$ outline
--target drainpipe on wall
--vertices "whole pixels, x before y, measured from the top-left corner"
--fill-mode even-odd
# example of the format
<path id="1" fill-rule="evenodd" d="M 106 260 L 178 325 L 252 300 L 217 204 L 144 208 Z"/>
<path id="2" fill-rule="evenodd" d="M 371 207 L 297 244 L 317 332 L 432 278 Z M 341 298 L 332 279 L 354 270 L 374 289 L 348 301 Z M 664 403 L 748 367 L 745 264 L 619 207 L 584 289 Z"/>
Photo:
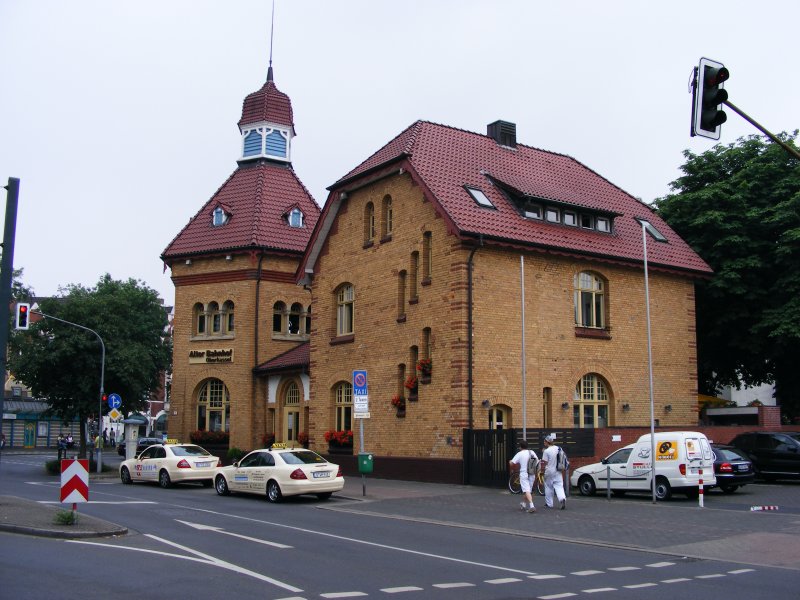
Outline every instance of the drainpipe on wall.
<path id="1" fill-rule="evenodd" d="M 473 268 L 473 259 L 475 252 L 483 245 L 482 236 L 479 239 L 479 245 L 471 250 L 468 260 L 468 322 L 467 326 L 468 358 L 468 422 L 470 431 L 474 428 L 473 409 L 473 311 L 473 280 L 472 276 Z"/>
<path id="2" fill-rule="evenodd" d="M 255 308 L 254 313 L 255 317 L 254 330 L 254 370 L 259 364 L 259 322 L 260 290 L 260 286 L 264 253 L 262 249 L 259 258 L 256 277 L 255 300 Z M 255 410 L 257 401 L 256 384 L 257 378 L 255 378 L 251 387 L 251 406 L 252 414 L 258 414 Z M 251 444 L 255 441 L 251 439 Z M 251 431 L 251 437 L 253 432 Z"/>

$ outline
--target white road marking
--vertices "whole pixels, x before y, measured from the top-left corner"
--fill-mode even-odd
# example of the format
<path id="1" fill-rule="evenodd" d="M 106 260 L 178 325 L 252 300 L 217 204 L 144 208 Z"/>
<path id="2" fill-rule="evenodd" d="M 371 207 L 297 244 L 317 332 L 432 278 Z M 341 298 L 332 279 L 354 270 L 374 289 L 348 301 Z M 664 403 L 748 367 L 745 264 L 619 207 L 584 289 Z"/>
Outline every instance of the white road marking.
<path id="1" fill-rule="evenodd" d="M 564 576 L 563 575 L 553 574 L 544 574 L 542 575 L 535 575 L 529 576 L 529 578 L 537 580 L 555 579 L 560 578 L 564 578 Z"/>
<path id="2" fill-rule="evenodd" d="M 69 543 L 97 546 L 108 548 L 135 551 L 159 555 L 208 564 L 229 570 L 261 580 L 295 593 L 304 591 L 303 590 L 264 575 L 243 568 L 214 557 L 151 534 L 145 534 L 145 536 L 189 553 L 195 555 L 195 557 L 176 554 L 142 548 L 116 545 L 78 540 L 64 540 Z"/>
<path id="3" fill-rule="evenodd" d="M 560 593 L 562 594 L 557 594 L 542 596 L 538 597 L 539 600 L 558 600 L 556 599 L 571 597 L 577 595 L 574 593 Z"/>
<path id="4" fill-rule="evenodd" d="M 617 591 L 617 588 L 609 587 L 605 587 L 603 588 L 598 588 L 582 590 L 583 593 L 588 593 L 586 594 L 605 592 L 613 591 Z"/>
<path id="5" fill-rule="evenodd" d="M 475 587 L 475 584 L 466 582 L 452 582 L 454 583 L 449 583 L 433 584 L 433 587 L 443 589 L 449 589 L 469 587 Z"/>
<path id="6" fill-rule="evenodd" d="M 385 588 L 379 590 L 382 592 L 388 593 L 390 594 L 407 592 L 420 591 L 424 591 L 424 588 L 417 587 L 413 586 L 405 586 L 401 587 Z"/>
<path id="7" fill-rule="evenodd" d="M 718 573 L 717 574 L 713 574 L 699 575 L 694 577 L 697 579 L 708 579 L 725 577 L 727 575 L 723 573 L 723 574 Z"/>
<path id="8" fill-rule="evenodd" d="M 671 584 L 672 583 L 686 582 L 691 580 L 688 578 L 673 578 L 675 579 L 671 579 L 661 580 L 661 583 Z"/>
<path id="9" fill-rule="evenodd" d="M 354 591 L 352 592 L 346 592 L 326 593 L 320 594 L 321 597 L 326 598 L 343 598 L 356 597 L 367 596 L 368 594 L 361 592 Z"/>
<path id="10" fill-rule="evenodd" d="M 648 564 L 645 566 L 653 568 L 660 568 L 664 567 L 673 566 L 676 564 L 672 562 L 659 562 L 657 563 Z"/>
<path id="11" fill-rule="evenodd" d="M 492 584 L 502 584 L 513 583 L 523 581 L 518 578 L 501 578 L 499 579 L 495 579 L 485 580 L 485 583 Z"/>
<path id="12" fill-rule="evenodd" d="M 431 558 L 464 564 L 510 572 L 528 576 L 534 574 L 529 571 L 492 564 L 473 561 L 442 555 L 425 552 L 354 538 L 342 536 L 337 534 L 322 532 L 276 522 L 268 521 L 210 510 L 176 504 L 169 504 L 172 506 L 189 510 L 258 523 L 324 537 L 332 538 L 338 541 L 345 541 L 390 550 Z"/>
<path id="13" fill-rule="evenodd" d="M 583 570 L 585 571 L 581 571 L 571 572 L 572 575 L 581 576 L 587 576 L 591 575 L 602 574 L 603 572 L 604 571 L 594 570 Z"/>
<path id="14" fill-rule="evenodd" d="M 290 549 L 292 546 L 264 540 L 226 531 L 222 528 L 205 525 L 179 520 L 175 519 L 178 522 L 199 530 L 211 531 L 250 541 L 283 549 Z"/>
<path id="15" fill-rule="evenodd" d="M 627 571 L 640 570 L 641 568 L 640 567 L 630 566 L 624 566 L 620 567 L 614 567 L 607 569 L 610 571 L 622 572 Z"/>
<path id="16" fill-rule="evenodd" d="M 623 587 L 627 589 L 636 589 L 650 587 L 654 587 L 658 585 L 655 583 L 642 583 L 640 584 L 627 585 L 623 586 Z"/>
<path id="17" fill-rule="evenodd" d="M 744 568 L 746 569 L 740 569 L 727 572 L 730 574 L 741 574 L 749 572 L 753 572 L 756 570 L 748 568 Z"/>

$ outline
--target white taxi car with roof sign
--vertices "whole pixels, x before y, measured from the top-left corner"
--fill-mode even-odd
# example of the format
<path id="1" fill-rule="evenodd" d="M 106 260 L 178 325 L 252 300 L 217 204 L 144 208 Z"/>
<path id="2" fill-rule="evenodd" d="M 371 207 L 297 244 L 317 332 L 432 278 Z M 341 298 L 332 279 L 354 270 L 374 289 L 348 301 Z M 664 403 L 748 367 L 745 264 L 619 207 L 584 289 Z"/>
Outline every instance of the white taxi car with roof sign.
<path id="1" fill-rule="evenodd" d="M 273 444 L 272 448 L 254 450 L 232 465 L 216 469 L 214 480 L 215 489 L 219 495 L 226 495 L 232 492 L 238 492 L 256 494 L 265 494 L 270 502 L 278 502 L 285 496 L 308 494 L 313 494 L 322 500 L 328 499 L 335 492 L 341 491 L 345 483 L 340 466 L 330 462 L 315 452 L 301 448 L 286 448 L 279 444 Z"/>
<path id="2" fill-rule="evenodd" d="M 121 481 L 125 484 L 130 484 L 134 482 L 158 482 L 162 488 L 169 488 L 173 483 L 192 482 L 201 482 L 204 486 L 211 487 L 215 470 L 221 464 L 221 460 L 200 446 L 193 444 L 167 443 L 152 445 L 143 450 L 138 456 L 122 462 L 119 469 Z"/>

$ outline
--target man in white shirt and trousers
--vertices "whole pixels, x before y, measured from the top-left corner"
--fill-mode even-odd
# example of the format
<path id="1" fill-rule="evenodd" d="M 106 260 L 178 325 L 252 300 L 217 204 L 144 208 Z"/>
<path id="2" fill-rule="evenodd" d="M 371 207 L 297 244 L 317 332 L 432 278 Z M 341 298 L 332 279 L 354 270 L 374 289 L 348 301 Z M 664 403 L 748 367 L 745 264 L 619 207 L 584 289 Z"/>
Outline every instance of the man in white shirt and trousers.
<path id="1" fill-rule="evenodd" d="M 561 472 L 557 470 L 557 463 L 559 447 L 554 444 L 556 438 L 555 434 L 551 433 L 544 438 L 545 448 L 540 465 L 540 470 L 544 471 L 545 501 L 546 507 L 553 508 L 553 494 L 554 490 L 558 500 L 560 509 L 564 510 L 566 506 L 566 498 L 563 481 L 563 476 Z"/>

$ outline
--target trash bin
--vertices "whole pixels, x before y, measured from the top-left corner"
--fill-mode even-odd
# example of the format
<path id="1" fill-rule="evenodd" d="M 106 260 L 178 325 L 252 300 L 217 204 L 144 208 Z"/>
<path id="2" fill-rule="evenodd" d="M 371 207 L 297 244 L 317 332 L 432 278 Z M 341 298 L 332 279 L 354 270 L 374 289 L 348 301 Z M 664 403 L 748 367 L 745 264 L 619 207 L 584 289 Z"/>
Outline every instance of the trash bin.
<path id="1" fill-rule="evenodd" d="M 358 467 L 359 473 L 364 474 L 373 472 L 373 455 L 370 453 L 358 453 Z"/>

